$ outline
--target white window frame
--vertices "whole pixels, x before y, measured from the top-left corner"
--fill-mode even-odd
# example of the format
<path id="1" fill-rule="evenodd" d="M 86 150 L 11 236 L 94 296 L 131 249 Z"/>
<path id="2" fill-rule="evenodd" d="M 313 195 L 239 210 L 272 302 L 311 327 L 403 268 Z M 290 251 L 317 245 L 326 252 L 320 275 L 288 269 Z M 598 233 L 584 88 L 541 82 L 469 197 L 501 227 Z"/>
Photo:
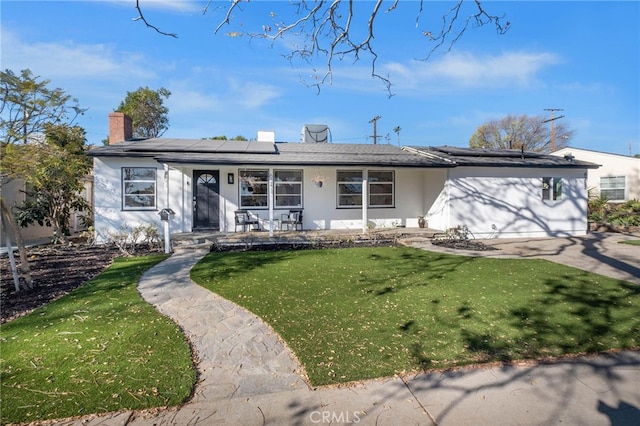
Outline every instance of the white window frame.
<path id="1" fill-rule="evenodd" d="M 601 176 L 599 184 L 600 184 L 600 195 L 605 197 L 608 201 L 624 201 L 626 196 L 626 176 Z M 608 191 L 616 191 L 614 192 L 622 191 L 622 197 L 617 197 L 607 196 L 606 193 Z M 606 184 L 602 181 L 606 179 Z"/>
<path id="2" fill-rule="evenodd" d="M 157 168 L 153 167 L 122 167 L 121 171 L 122 189 L 122 210 L 157 210 Z M 134 183 L 133 182 L 152 184 L 153 189 L 153 193 L 134 193 L 129 192 L 128 184 Z M 147 170 L 147 174 L 153 174 L 153 179 L 149 178 L 136 178 L 135 174 L 132 178 L 127 179 L 127 170 Z M 151 205 L 146 206 L 134 205 L 127 200 L 135 197 L 152 199 Z"/>
<path id="3" fill-rule="evenodd" d="M 269 173 L 269 169 L 238 169 L 239 189 L 239 200 L 240 208 L 263 209 L 268 209 L 269 205 L 268 187 Z M 251 201 L 250 203 L 246 201 Z"/>
<path id="4" fill-rule="evenodd" d="M 275 208 L 303 208 L 303 169 L 276 169 L 274 172 L 274 198 Z M 298 176 L 293 176 L 294 180 L 290 180 L 291 174 L 298 174 Z M 289 202 L 292 200 L 297 200 L 299 202 L 295 203 Z"/>
<path id="5" fill-rule="evenodd" d="M 562 199 L 563 186 L 562 177 L 542 177 L 542 200 L 558 201 Z"/>

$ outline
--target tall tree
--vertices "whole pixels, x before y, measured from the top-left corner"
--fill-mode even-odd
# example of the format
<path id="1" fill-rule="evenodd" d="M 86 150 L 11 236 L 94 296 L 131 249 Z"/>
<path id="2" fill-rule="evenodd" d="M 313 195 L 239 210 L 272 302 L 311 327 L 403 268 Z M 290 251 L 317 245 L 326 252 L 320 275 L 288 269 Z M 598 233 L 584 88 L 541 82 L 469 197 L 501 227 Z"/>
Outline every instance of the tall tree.
<path id="1" fill-rule="evenodd" d="M 133 92 L 127 92 L 126 97 L 115 111 L 124 113 L 131 117 L 133 125 L 133 133 L 134 137 L 143 138 L 153 138 L 161 136 L 169 128 L 168 109 L 164 104 L 164 99 L 166 99 L 171 95 L 170 91 L 162 87 L 157 90 L 153 90 L 147 87 L 141 87 Z"/>
<path id="2" fill-rule="evenodd" d="M 510 23 L 500 16 L 489 13 L 480 0 L 468 1 L 456 0 L 440 12 L 433 12 L 441 3 L 434 0 L 421 0 L 413 2 L 394 0 L 378 0 L 367 2 L 359 2 L 351 0 L 330 0 L 274 2 L 274 9 L 264 16 L 264 20 L 257 29 L 252 30 L 241 20 L 242 13 L 248 13 L 255 3 L 248 0 L 231 0 L 226 6 L 211 8 L 212 14 L 222 11 L 223 17 L 213 33 L 217 34 L 234 23 L 238 26 L 238 30 L 230 29 L 225 34 L 232 37 L 247 36 L 253 38 L 263 38 L 274 42 L 282 38 L 291 49 L 285 56 L 288 60 L 299 59 L 309 63 L 323 57 L 325 61 L 324 72 L 320 69 L 308 84 L 318 89 L 326 82 L 331 82 L 333 76 L 332 67 L 335 59 L 358 61 L 363 56 L 369 56 L 371 64 L 371 75 L 384 83 L 391 95 L 391 82 L 388 76 L 380 74 L 375 67 L 378 56 L 375 33 L 379 25 L 385 25 L 383 16 L 394 12 L 399 7 L 415 7 L 416 17 L 408 22 L 429 45 L 424 52 L 415 54 L 426 59 L 438 48 L 451 49 L 469 28 L 492 25 L 499 34 L 503 34 L 510 28 Z M 136 0 L 138 15 L 134 20 L 140 21 L 161 34 L 174 37 L 179 35 L 160 29 L 144 16 L 140 0 Z M 428 28 L 421 21 L 422 15 L 428 10 L 430 17 L 441 16 L 441 24 L 436 28 Z M 202 14 L 208 13 L 213 2 L 207 1 Z M 427 3 L 433 3 L 432 7 L 427 7 Z"/>
<path id="3" fill-rule="evenodd" d="M 3 143 L 27 143 L 30 138 L 38 138 L 44 134 L 46 126 L 50 124 L 73 123 L 77 117 L 86 111 L 78 107 L 78 101 L 59 88 L 49 89 L 50 80 L 41 80 L 39 76 L 34 76 L 29 69 L 22 70 L 19 75 L 8 69 L 0 73 L 0 84 L 2 88 L 0 106 L 0 137 Z"/>
<path id="4" fill-rule="evenodd" d="M 6 147 L 3 167 L 14 177 L 23 179 L 26 183 L 26 199 L 22 204 L 17 206 L 16 222 L 23 227 L 36 223 L 52 227 L 52 237 L 55 242 L 65 243 L 70 233 L 70 219 L 73 211 L 88 211 L 91 207 L 82 196 L 85 179 L 92 165 L 83 151 L 86 139 L 84 130 L 78 126 L 50 125 L 47 129 L 44 143 L 32 143 L 20 145 L 13 144 Z"/>
<path id="5" fill-rule="evenodd" d="M 523 149 L 527 151 L 546 153 L 550 152 L 553 144 L 557 150 L 569 145 L 574 132 L 566 127 L 563 122 L 551 122 L 540 116 L 533 117 L 526 115 L 515 116 L 509 115 L 501 119 L 490 121 L 479 126 L 470 138 L 469 145 L 472 148 L 505 149 Z M 553 133 L 550 126 L 554 126 Z"/>
<path id="6" fill-rule="evenodd" d="M 47 126 L 58 124 L 72 124 L 79 114 L 85 111 L 78 106 L 78 102 L 60 88 L 49 88 L 50 81 L 33 75 L 29 69 L 23 70 L 18 74 L 8 69 L 0 73 L 0 86 L 2 90 L 0 94 L 0 139 L 2 154 L 0 165 L 0 185 L 4 185 L 18 176 L 17 169 L 23 162 L 19 154 L 18 145 L 25 146 L 38 142 L 42 143 Z M 27 288 L 32 288 L 34 284 L 30 272 L 30 266 L 23 238 L 12 209 L 5 201 L 0 190 L 0 209 L 5 232 L 13 237 L 13 241 L 17 244 L 21 260 L 21 272 Z"/>

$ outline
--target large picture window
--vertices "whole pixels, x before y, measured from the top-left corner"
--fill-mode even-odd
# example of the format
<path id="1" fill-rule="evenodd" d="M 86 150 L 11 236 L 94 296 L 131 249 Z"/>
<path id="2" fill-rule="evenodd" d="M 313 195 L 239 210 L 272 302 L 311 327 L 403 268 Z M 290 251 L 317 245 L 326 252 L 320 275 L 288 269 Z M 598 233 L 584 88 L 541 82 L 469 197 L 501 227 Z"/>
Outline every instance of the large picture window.
<path id="1" fill-rule="evenodd" d="M 608 200 L 613 201 L 625 201 L 625 176 L 610 176 L 606 177 L 602 176 L 604 177 L 600 177 L 600 195 Z"/>
<path id="2" fill-rule="evenodd" d="M 122 169 L 122 182 L 123 204 L 123 209 L 132 210 L 156 209 L 156 178 L 157 172 L 156 168 L 146 167 L 126 167 Z"/>
<path id="3" fill-rule="evenodd" d="M 368 207 L 394 207 L 394 189 L 395 187 L 393 171 L 369 171 L 367 175 L 368 187 Z M 363 171 L 358 170 L 356 171 L 337 171 L 338 198 L 338 207 L 343 208 L 362 208 L 362 195 Z"/>
<path id="4" fill-rule="evenodd" d="M 542 180 L 542 200 L 560 200 L 562 197 L 562 179 L 559 177 L 543 177 Z"/>
<path id="5" fill-rule="evenodd" d="M 302 170 L 274 170 L 275 200 L 275 208 L 286 208 L 295 207 L 302 208 L 302 199 L 303 177 Z"/>
<path id="6" fill-rule="evenodd" d="M 241 169 L 238 173 L 240 184 L 240 206 L 244 208 L 252 207 L 255 208 L 268 208 L 268 170 L 246 169 Z"/>

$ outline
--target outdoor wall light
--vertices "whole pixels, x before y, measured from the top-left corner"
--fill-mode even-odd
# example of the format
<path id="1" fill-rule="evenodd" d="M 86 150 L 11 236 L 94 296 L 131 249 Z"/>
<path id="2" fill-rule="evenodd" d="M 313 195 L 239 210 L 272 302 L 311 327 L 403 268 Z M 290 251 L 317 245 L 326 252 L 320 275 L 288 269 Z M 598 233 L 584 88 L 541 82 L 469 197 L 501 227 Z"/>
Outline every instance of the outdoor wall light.
<path id="1" fill-rule="evenodd" d="M 228 185 L 229 184 L 234 184 L 234 174 L 232 173 L 228 173 L 227 178 Z"/>

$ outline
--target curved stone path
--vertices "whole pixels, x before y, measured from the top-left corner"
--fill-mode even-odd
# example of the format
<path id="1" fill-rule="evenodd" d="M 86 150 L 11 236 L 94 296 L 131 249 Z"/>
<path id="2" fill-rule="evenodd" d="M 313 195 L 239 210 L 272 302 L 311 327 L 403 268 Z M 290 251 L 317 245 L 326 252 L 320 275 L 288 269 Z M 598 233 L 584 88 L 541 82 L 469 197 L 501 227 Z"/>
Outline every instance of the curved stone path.
<path id="1" fill-rule="evenodd" d="M 199 378 L 192 402 L 203 400 L 207 401 L 308 388 L 303 378 L 305 370 L 274 331 L 255 315 L 194 283 L 189 276 L 189 271 L 208 251 L 179 251 L 143 275 L 138 285 L 142 297 L 161 312 L 175 321 L 185 332 L 197 355 Z"/>

